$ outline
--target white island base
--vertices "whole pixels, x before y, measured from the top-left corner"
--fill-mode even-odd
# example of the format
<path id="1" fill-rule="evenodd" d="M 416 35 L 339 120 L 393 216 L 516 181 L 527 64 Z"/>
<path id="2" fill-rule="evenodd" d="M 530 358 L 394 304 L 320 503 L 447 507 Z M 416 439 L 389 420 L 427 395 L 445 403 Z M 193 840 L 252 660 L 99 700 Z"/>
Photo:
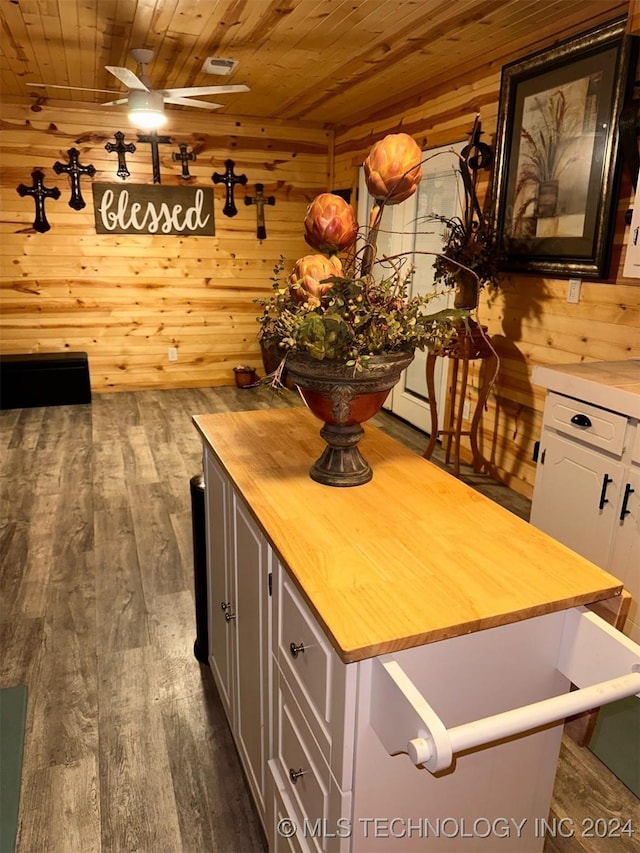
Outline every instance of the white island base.
<path id="1" fill-rule="evenodd" d="M 313 851 L 331 853 L 502 853 L 536 853 L 543 850 L 564 717 L 640 691 L 640 648 L 585 606 L 621 596 L 622 586 L 616 579 L 372 428 L 367 429 L 365 451 L 375 471 L 372 483 L 353 489 L 333 489 L 311 482 L 307 472 L 320 444 L 316 421 L 302 410 L 207 415 L 193 419 L 203 436 L 207 508 L 210 662 L 271 851 Z M 584 835 L 588 825 L 562 829 Z M 463 520 L 467 539 L 455 537 Z M 610 833 L 622 832 L 628 815 Z M 381 507 L 387 527 L 380 529 Z"/>

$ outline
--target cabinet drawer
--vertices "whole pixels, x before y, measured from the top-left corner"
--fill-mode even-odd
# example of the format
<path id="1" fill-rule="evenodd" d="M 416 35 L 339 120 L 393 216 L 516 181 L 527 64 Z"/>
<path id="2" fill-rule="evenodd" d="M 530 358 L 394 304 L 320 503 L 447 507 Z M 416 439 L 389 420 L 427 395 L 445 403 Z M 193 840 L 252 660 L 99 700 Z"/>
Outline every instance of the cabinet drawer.
<path id="1" fill-rule="evenodd" d="M 350 816 L 351 796 L 344 794 L 335 781 L 318 745 L 311 732 L 285 678 L 280 674 L 278 679 L 276 704 L 277 712 L 275 740 L 277 769 L 279 770 L 284 801 L 290 800 L 301 819 L 298 828 L 310 850 L 333 852 L 348 849 L 348 833 L 341 831 Z"/>
<path id="2" fill-rule="evenodd" d="M 273 803 L 272 820 L 273 824 L 270 828 L 269 849 L 270 853 L 312 853 L 311 849 L 307 844 L 303 834 L 300 829 L 303 825 L 289 797 L 276 760 L 270 760 L 268 764 L 272 782 Z"/>
<path id="3" fill-rule="evenodd" d="M 283 673 L 325 758 L 338 782 L 344 790 L 350 789 L 352 781 L 355 728 L 355 715 L 357 664 L 344 664 L 334 650 L 285 569 L 278 563 L 274 570 L 275 590 L 274 651 L 278 665 Z"/>
<path id="4" fill-rule="evenodd" d="M 292 677 L 293 689 L 296 681 L 309 699 L 317 716 L 327 724 L 331 719 L 331 685 L 335 654 L 327 639 L 290 579 L 284 575 L 281 586 L 280 607 L 281 620 L 278 641 L 278 660 L 288 670 L 287 675 Z"/>
<path id="5" fill-rule="evenodd" d="M 543 426 L 553 429 L 577 439 L 589 445 L 603 449 L 617 456 L 622 456 L 628 419 L 624 416 L 550 391 L 547 396 L 544 412 Z"/>

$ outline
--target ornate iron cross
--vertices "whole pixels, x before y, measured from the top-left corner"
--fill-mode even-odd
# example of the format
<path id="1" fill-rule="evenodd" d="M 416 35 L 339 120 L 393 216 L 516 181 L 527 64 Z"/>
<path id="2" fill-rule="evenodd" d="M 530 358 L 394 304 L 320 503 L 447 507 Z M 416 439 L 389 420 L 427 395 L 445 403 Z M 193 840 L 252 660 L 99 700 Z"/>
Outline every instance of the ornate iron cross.
<path id="1" fill-rule="evenodd" d="M 245 205 L 255 204 L 257 208 L 257 235 L 258 239 L 265 239 L 267 235 L 264 214 L 264 208 L 265 204 L 271 205 L 275 205 L 275 196 L 270 196 L 266 197 L 263 195 L 264 185 L 260 183 L 256 183 L 256 197 L 245 196 L 244 201 Z"/>
<path id="2" fill-rule="evenodd" d="M 182 165 L 182 170 L 181 177 L 185 179 L 189 179 L 192 177 L 189 172 L 188 167 L 188 161 L 196 161 L 196 154 L 192 151 L 187 153 L 187 144 L 179 144 L 180 153 L 179 154 L 175 152 L 172 153 L 172 160 L 176 162 L 180 161 Z"/>
<path id="3" fill-rule="evenodd" d="M 18 185 L 17 190 L 18 194 L 22 197 L 29 195 L 33 197 L 35 202 L 36 215 L 33 224 L 34 229 L 39 232 L 44 233 L 51 228 L 45 214 L 45 198 L 59 199 L 60 195 L 60 191 L 57 186 L 49 189 L 44 187 L 44 172 L 35 169 L 32 173 L 33 184 L 30 188 L 23 184 Z"/>
<path id="4" fill-rule="evenodd" d="M 234 169 L 235 163 L 230 158 L 224 162 L 226 169 L 225 174 L 213 173 L 212 178 L 214 184 L 224 183 L 226 188 L 226 201 L 223 210 L 224 215 L 231 217 L 235 216 L 238 211 L 235 204 L 233 192 L 235 184 L 245 185 L 247 181 L 246 175 L 234 175 Z"/>
<path id="5" fill-rule="evenodd" d="M 117 152 L 118 158 L 118 166 L 117 175 L 124 180 L 131 175 L 126 164 L 125 153 L 134 153 L 137 147 L 132 143 L 124 144 L 124 134 L 119 131 L 114 134 L 116 144 L 110 142 L 105 145 L 105 150 L 109 153 Z"/>
<path id="6" fill-rule="evenodd" d="M 80 184 L 80 179 L 82 175 L 94 176 L 96 170 L 93 165 L 83 166 L 79 165 L 79 151 L 73 147 L 67 151 L 69 157 L 69 161 L 66 165 L 58 161 L 54 163 L 53 168 L 56 174 L 67 173 L 71 181 L 71 196 L 69 202 L 69 206 L 76 210 L 82 210 L 86 205 L 81 193 Z"/>
<path id="7" fill-rule="evenodd" d="M 157 131 L 152 131 L 147 135 L 137 135 L 138 142 L 150 144 L 152 153 L 153 183 L 161 183 L 159 155 L 159 150 L 158 146 L 161 144 L 170 144 L 172 139 L 168 136 L 158 136 Z"/>

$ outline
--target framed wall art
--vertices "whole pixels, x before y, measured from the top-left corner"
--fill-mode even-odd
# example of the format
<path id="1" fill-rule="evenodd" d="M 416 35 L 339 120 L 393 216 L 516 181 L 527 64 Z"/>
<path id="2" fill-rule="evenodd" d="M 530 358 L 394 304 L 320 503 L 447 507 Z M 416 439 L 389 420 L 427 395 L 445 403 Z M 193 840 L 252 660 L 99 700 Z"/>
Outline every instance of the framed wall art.
<path id="1" fill-rule="evenodd" d="M 504 255 L 503 269 L 557 276 L 607 278 L 616 208 L 619 164 L 617 119 L 634 80 L 629 70 L 635 63 L 633 38 L 625 35 L 625 20 L 619 20 L 502 68 L 493 204 Z"/>

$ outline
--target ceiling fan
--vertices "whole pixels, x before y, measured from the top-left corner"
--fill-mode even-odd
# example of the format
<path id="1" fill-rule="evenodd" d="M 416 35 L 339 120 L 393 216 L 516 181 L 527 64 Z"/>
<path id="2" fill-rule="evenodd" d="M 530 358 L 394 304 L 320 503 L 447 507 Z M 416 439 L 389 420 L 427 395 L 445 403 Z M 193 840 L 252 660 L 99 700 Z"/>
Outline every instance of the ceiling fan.
<path id="1" fill-rule="evenodd" d="M 145 69 L 153 59 L 155 54 L 151 49 L 131 49 L 131 55 L 141 67 L 138 76 L 126 67 L 112 66 L 104 67 L 130 90 L 126 97 L 104 103 L 103 106 L 115 106 L 128 104 L 130 121 L 138 126 L 150 129 L 159 126 L 165 122 L 164 103 L 210 110 L 221 108 L 222 104 L 195 99 L 194 96 L 248 92 L 250 88 L 243 84 L 161 89 L 154 89 Z M 27 85 L 90 91 L 112 91 L 107 90 L 49 84 L 38 84 L 28 83 Z"/>

